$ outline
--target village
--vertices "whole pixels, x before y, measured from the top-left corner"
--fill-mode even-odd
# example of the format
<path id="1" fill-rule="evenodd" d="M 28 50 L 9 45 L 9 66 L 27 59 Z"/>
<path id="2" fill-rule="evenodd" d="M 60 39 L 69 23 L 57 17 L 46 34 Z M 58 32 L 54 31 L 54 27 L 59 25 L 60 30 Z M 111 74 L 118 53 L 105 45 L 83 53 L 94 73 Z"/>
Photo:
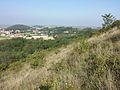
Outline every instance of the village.
<path id="1" fill-rule="evenodd" d="M 24 31 L 18 30 L 7 30 L 4 28 L 0 28 L 0 40 L 3 39 L 9 39 L 18 38 L 31 39 L 36 39 L 34 40 L 38 39 L 49 40 L 54 40 L 54 37 L 52 36 L 50 36 L 46 33 L 42 31 L 39 31 L 38 28 L 34 28 L 33 30 L 27 30 L 23 32 Z M 39 27 L 39 29 L 40 29 L 40 28 Z"/>
<path id="2" fill-rule="evenodd" d="M 54 39 L 62 36 L 72 36 L 76 34 L 81 30 L 83 30 L 79 27 L 73 27 L 57 26 L 52 25 L 54 26 L 41 26 L 37 25 L 33 26 L 29 26 L 18 24 L 14 25 L 13 25 L 9 27 L 0 28 L 0 40 L 7 39 L 19 38 L 30 39 L 37 40 L 35 39 L 50 40 L 56 40 Z"/>

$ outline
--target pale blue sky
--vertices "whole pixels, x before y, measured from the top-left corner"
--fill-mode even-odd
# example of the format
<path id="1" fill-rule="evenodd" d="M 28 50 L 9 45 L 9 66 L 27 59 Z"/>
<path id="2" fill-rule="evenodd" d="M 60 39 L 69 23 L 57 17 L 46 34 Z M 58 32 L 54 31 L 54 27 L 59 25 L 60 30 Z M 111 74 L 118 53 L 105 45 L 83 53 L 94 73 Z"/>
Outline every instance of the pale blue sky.
<path id="1" fill-rule="evenodd" d="M 43 25 L 66 25 L 85 26 L 101 26 L 102 20 L 101 15 L 107 13 L 112 13 L 116 18 L 120 19 L 120 0 L 0 0 L 0 24 L 25 24 L 32 25 L 36 24 Z"/>

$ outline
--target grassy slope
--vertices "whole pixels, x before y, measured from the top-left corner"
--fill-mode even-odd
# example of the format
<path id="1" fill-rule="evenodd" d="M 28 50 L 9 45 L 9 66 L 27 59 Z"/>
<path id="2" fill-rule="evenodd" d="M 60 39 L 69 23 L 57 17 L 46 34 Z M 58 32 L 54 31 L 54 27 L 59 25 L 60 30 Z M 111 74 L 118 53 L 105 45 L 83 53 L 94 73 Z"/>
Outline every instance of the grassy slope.
<path id="1" fill-rule="evenodd" d="M 72 45 L 70 45 L 66 47 L 62 47 L 58 49 L 53 51 L 47 52 L 48 53 L 44 58 L 43 60 L 47 61 L 46 62 L 44 66 L 45 67 L 39 67 L 35 69 L 31 68 L 30 64 L 31 62 L 30 60 L 26 62 L 24 62 L 24 65 L 23 63 L 21 68 L 23 68 L 16 72 L 15 74 L 16 69 L 15 71 L 14 68 L 12 73 L 10 69 L 10 71 L 7 71 L 2 74 L 1 75 L 2 79 L 1 77 L 0 83 L 1 81 L 0 87 L 4 90 L 13 90 L 14 87 L 15 90 L 18 89 L 19 85 L 22 85 L 21 90 L 24 88 L 25 90 L 28 89 L 32 88 L 31 85 L 32 84 L 34 83 L 32 82 L 38 82 L 36 81 L 41 80 L 48 77 L 50 73 L 51 72 L 47 69 L 49 69 L 53 66 L 51 65 L 58 63 L 56 62 L 60 62 L 58 61 L 67 57 L 67 53 L 68 53 L 72 50 L 72 46 L 71 48 Z M 36 87 L 36 86 L 37 85 L 33 86 Z M 36 54 L 38 54 L 37 52 Z M 28 58 L 29 60 L 29 57 Z M 39 78 L 41 79 L 38 79 Z"/>
<path id="2" fill-rule="evenodd" d="M 97 37 L 93 37 L 87 40 L 78 42 L 78 43 L 71 44 L 66 47 L 62 47 L 57 50 L 52 51 L 48 51 L 46 55 L 42 58 L 38 59 L 39 61 L 44 60 L 45 62 L 43 66 L 36 68 L 35 69 L 31 68 L 31 60 L 29 60 L 31 56 L 27 58 L 28 60 L 27 62 L 23 62 L 20 67 L 21 67 L 20 70 L 15 69 L 9 70 L 1 74 L 0 83 L 0 89 L 3 90 L 40 90 L 38 89 L 45 90 L 49 90 L 47 89 L 54 90 L 104 90 L 118 90 L 120 85 L 120 77 L 119 79 L 120 73 L 120 40 L 119 36 L 120 34 L 120 30 L 116 30 L 112 31 L 113 30 L 110 31 L 105 33 Z M 41 53 L 36 52 L 34 58 L 41 56 Z"/>

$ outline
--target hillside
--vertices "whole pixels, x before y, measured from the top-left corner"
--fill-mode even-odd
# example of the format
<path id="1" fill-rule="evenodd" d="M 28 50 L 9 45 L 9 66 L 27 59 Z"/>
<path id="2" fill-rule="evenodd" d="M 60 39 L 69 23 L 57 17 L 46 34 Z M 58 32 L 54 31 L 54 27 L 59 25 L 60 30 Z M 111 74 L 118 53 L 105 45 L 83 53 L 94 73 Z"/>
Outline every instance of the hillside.
<path id="1" fill-rule="evenodd" d="M 32 27 L 30 27 L 26 25 L 16 24 L 17 25 L 13 25 L 7 28 L 6 30 L 27 30 L 31 28 Z"/>
<path id="2" fill-rule="evenodd" d="M 109 30 L 108 32 L 100 34 L 99 36 L 94 36 L 88 39 L 80 39 L 76 42 L 70 43 L 69 45 L 65 46 L 61 46 L 55 49 L 49 50 L 37 51 L 32 54 L 27 56 L 24 61 L 19 61 L 10 65 L 8 70 L 4 71 L 0 73 L 0 90 L 119 90 L 120 88 L 120 31 L 119 29 L 115 29 L 113 30 Z"/>

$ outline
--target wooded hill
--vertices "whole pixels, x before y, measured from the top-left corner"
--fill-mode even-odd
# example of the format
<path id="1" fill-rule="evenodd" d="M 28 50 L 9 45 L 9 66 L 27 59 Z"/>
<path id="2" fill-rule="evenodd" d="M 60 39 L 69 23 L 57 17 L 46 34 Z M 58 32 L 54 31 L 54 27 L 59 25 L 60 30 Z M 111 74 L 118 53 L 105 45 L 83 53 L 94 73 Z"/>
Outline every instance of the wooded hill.
<path id="1" fill-rule="evenodd" d="M 11 26 L 6 29 L 7 30 L 21 30 L 21 31 L 30 29 L 31 27 L 26 25 L 18 24 Z"/>

